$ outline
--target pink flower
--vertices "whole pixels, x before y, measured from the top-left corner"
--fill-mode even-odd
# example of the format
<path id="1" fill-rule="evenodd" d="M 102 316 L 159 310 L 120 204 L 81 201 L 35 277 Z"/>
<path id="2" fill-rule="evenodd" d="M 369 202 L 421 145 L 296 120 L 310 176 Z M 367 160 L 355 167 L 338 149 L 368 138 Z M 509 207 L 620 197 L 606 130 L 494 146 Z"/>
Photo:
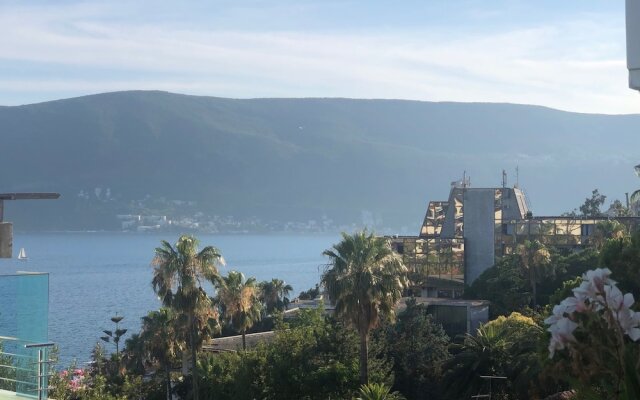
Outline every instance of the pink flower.
<path id="1" fill-rule="evenodd" d="M 64 371 L 60 372 L 60 374 L 59 374 L 61 378 L 66 378 L 68 375 L 68 371 L 66 370 L 62 370 Z"/>
<path id="2" fill-rule="evenodd" d="M 75 369 L 74 371 L 74 375 L 76 375 L 83 376 L 84 374 L 84 370 L 80 369 Z"/>

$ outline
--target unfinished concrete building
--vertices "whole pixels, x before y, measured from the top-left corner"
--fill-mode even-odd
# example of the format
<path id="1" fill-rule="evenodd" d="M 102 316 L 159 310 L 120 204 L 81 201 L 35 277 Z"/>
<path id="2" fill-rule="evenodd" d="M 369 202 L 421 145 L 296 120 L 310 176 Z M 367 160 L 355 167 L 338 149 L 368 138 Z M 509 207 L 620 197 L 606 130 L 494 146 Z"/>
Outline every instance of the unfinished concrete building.
<path id="1" fill-rule="evenodd" d="M 404 261 L 412 272 L 412 279 L 422 297 L 439 298 L 458 298 L 462 295 L 465 284 L 469 285 L 487 269 L 493 266 L 500 257 L 515 252 L 518 244 L 535 239 L 547 245 L 559 248 L 578 249 L 590 244 L 597 224 L 603 220 L 616 219 L 630 230 L 639 225 L 640 217 L 616 217 L 584 218 L 569 216 L 533 216 L 529 209 L 525 193 L 517 187 L 471 188 L 468 180 L 453 182 L 448 201 L 430 201 L 418 236 L 390 236 L 394 250 L 403 256 Z"/>

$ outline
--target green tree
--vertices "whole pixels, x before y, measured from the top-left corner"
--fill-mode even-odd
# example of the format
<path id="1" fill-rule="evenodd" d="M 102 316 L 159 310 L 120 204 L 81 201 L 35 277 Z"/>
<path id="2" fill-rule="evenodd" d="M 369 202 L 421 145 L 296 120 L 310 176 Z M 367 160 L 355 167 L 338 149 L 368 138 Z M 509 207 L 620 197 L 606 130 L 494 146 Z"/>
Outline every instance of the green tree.
<path id="1" fill-rule="evenodd" d="M 464 297 L 468 299 L 485 299 L 491 302 L 490 313 L 492 318 L 502 315 L 509 315 L 512 311 L 524 311 L 532 301 L 531 285 L 527 276 L 522 269 L 518 255 L 507 255 L 498 260 L 494 266 L 486 270 L 474 281 L 470 287 L 465 288 Z M 576 252 L 571 251 L 566 253 L 555 251 L 551 246 L 551 258 L 549 263 L 546 267 L 548 274 L 541 282 L 537 283 L 537 302 L 539 306 L 549 304 L 549 299 L 557 290 L 563 286 L 563 282 L 574 279 L 599 263 L 599 253 L 593 248 L 589 248 Z"/>
<path id="2" fill-rule="evenodd" d="M 236 331 L 242 335 L 243 350 L 246 350 L 246 333 L 255 323 L 261 319 L 259 295 L 259 289 L 254 277 L 246 279 L 242 273 L 235 271 L 230 271 L 227 276 L 217 282 L 218 293 L 217 296 L 217 302 L 220 307 L 224 318 Z"/>
<path id="3" fill-rule="evenodd" d="M 607 241 L 604 245 L 601 252 L 601 265 L 610 269 L 621 290 L 632 292 L 635 298 L 640 298 L 640 230 L 631 236 Z"/>
<path id="4" fill-rule="evenodd" d="M 309 289 L 305 291 L 301 291 L 298 297 L 299 300 L 311 300 L 316 298 L 316 297 L 320 295 L 320 288 L 318 284 L 316 284 L 314 288 L 309 288 Z"/>
<path id="5" fill-rule="evenodd" d="M 223 353 L 199 357 L 198 367 L 202 378 L 200 389 L 201 399 L 232 400 L 249 400 L 253 399 L 276 400 L 302 399 L 306 400 L 351 399 L 359 387 L 359 369 L 358 365 L 359 341 L 357 333 L 338 320 L 324 315 L 324 307 L 312 310 L 299 310 L 295 319 L 280 322 L 270 340 L 259 344 L 252 351 Z M 380 341 L 373 334 L 371 348 L 370 373 L 372 381 L 390 385 L 393 380 L 390 362 L 383 351 L 386 342 Z M 183 393 L 182 383 L 178 383 L 177 393 Z"/>
<path id="6" fill-rule="evenodd" d="M 449 357 L 448 347 L 449 339 L 440 325 L 433 322 L 431 315 L 427 314 L 427 308 L 423 305 L 417 305 L 415 299 L 409 299 L 405 310 L 398 314 L 396 323 L 389 325 L 386 331 L 389 355 L 393 359 L 395 380 L 393 388 L 399 391 L 412 400 L 421 400 L 437 397 L 441 376 L 441 363 Z"/>
<path id="7" fill-rule="evenodd" d="M 125 346 L 122 353 L 122 361 L 127 373 L 132 373 L 136 375 L 143 375 L 145 371 L 146 354 L 144 341 L 139 334 L 132 334 L 125 342 Z"/>
<path id="8" fill-rule="evenodd" d="M 161 308 L 160 310 L 151 312 L 146 316 L 142 318 L 142 330 L 140 335 L 144 348 L 146 354 L 150 360 L 156 362 L 164 374 L 164 379 L 165 391 L 167 400 L 171 400 L 171 367 L 177 355 L 180 351 L 183 340 L 177 337 L 179 333 L 175 331 L 176 321 L 176 317 L 173 311 L 168 308 Z"/>
<path id="9" fill-rule="evenodd" d="M 604 203 L 606 199 L 606 196 L 599 193 L 598 189 L 593 189 L 591 198 L 586 198 L 584 203 L 579 208 L 582 216 L 586 218 L 602 216 L 602 212 L 600 208 Z"/>
<path id="10" fill-rule="evenodd" d="M 264 364 L 261 375 L 265 378 L 262 384 L 266 393 L 260 398 L 273 399 L 312 399 L 316 400 L 333 399 L 350 399 L 359 386 L 359 334 L 336 318 L 323 316 L 323 307 L 315 310 L 301 310 L 299 318 L 290 325 L 283 325 L 277 330 L 275 339 L 265 348 Z M 385 343 L 378 343 L 374 336 L 370 347 L 369 373 L 371 380 L 389 385 L 393 382 L 392 375 L 392 366 L 385 353 Z"/>
<path id="11" fill-rule="evenodd" d="M 322 276 L 322 283 L 326 289 L 331 300 L 335 305 L 335 312 L 337 316 L 355 327 L 360 337 L 360 382 L 364 384 L 368 383 L 368 346 L 370 331 L 377 326 L 382 316 L 393 317 L 395 305 L 401 297 L 403 290 L 407 285 L 407 269 L 398 255 L 392 251 L 389 241 L 382 237 L 377 237 L 365 230 L 351 235 L 342 233 L 342 241 L 322 253 L 330 259 L 329 266 Z"/>
<path id="12" fill-rule="evenodd" d="M 621 217 L 632 216 L 632 213 L 630 209 L 624 205 L 622 203 L 620 200 L 616 199 L 611 204 L 609 208 L 608 213 L 612 213 L 613 215 L 617 217 Z"/>
<path id="13" fill-rule="evenodd" d="M 260 398 L 260 391 L 254 392 L 255 386 L 253 380 L 246 380 L 242 373 L 250 364 L 255 355 L 250 353 L 223 352 L 218 354 L 208 354 L 201 357 L 198 361 L 199 374 L 203 378 L 200 386 L 201 398 L 204 400 L 212 399 L 219 400 L 249 400 L 253 398 Z M 253 378 L 259 375 L 260 370 L 253 370 Z"/>
<path id="14" fill-rule="evenodd" d="M 15 391 L 15 382 L 12 381 L 16 379 L 15 369 L 11 368 L 7 368 L 14 365 L 14 360 L 12 355 L 4 353 L 3 348 L 2 340 L 0 340 L 0 365 L 4 366 L 6 367 L 0 367 L 0 389 L 6 390 Z"/>
<path id="15" fill-rule="evenodd" d="M 601 221 L 596 224 L 595 229 L 588 241 L 598 250 L 601 250 L 602 248 L 609 239 L 621 239 L 628 235 L 627 234 L 625 226 L 616 220 L 604 220 L 606 221 Z"/>
<path id="16" fill-rule="evenodd" d="M 508 317 L 501 316 L 480 327 L 475 336 L 467 335 L 462 344 L 455 344 L 451 346 L 453 357 L 443 363 L 443 368 L 446 372 L 444 378 L 444 385 L 450 398 L 468 398 L 472 395 L 478 394 L 486 383 L 480 376 L 505 376 L 507 379 L 502 387 L 494 388 L 511 398 L 531 398 L 528 394 L 537 381 L 537 377 L 541 369 L 538 356 L 538 346 L 544 334 L 543 330 L 530 318 L 517 313 L 513 313 Z"/>
<path id="17" fill-rule="evenodd" d="M 535 309 L 537 305 L 537 285 L 545 276 L 549 275 L 549 268 L 551 260 L 551 255 L 546 246 L 537 240 L 527 240 L 522 244 L 518 245 L 517 250 L 521 267 L 525 276 L 526 276 L 531 287 L 532 299 L 532 305 Z"/>
<path id="18" fill-rule="evenodd" d="M 103 330 L 106 336 L 102 336 L 100 339 L 107 343 L 113 343 L 116 349 L 116 358 L 119 365 L 120 359 L 119 344 L 121 339 L 126 333 L 128 329 L 123 329 L 119 327 L 119 323 L 125 318 L 122 316 L 118 316 L 116 312 L 116 315 L 110 319 L 115 325 L 115 331 L 107 330 Z"/>
<path id="19" fill-rule="evenodd" d="M 383 384 L 374 383 L 370 383 L 362 386 L 359 390 L 357 400 L 404 400 L 405 398 L 398 392 L 391 392 L 391 388 Z"/>
<path id="20" fill-rule="evenodd" d="M 214 246 L 207 246 L 198 252 L 198 241 L 195 237 L 187 235 L 181 235 L 174 247 L 166 241 L 162 241 L 160 247 L 156 248 L 155 256 L 152 262 L 154 269 L 152 284 L 154 291 L 160 298 L 164 306 L 174 309 L 178 316 L 178 320 L 185 329 L 188 338 L 187 342 L 191 355 L 191 361 L 193 380 L 193 393 L 194 399 L 199 400 L 198 379 L 196 366 L 198 348 L 201 344 L 203 338 L 200 334 L 203 328 L 209 325 L 209 320 L 216 316 L 212 313 L 211 302 L 201 285 L 204 279 L 215 282 L 220 279 L 217 266 L 221 261 L 221 254 Z"/>
<path id="21" fill-rule="evenodd" d="M 491 302 L 490 312 L 492 317 L 496 317 L 502 315 L 507 315 L 512 312 L 521 310 L 531 303 L 531 298 L 530 287 L 527 279 L 523 276 L 517 255 L 510 255 L 503 257 L 492 267 L 484 271 L 464 292 L 464 297 L 468 299 L 485 299 Z"/>
<path id="22" fill-rule="evenodd" d="M 293 290 L 292 286 L 279 279 L 273 279 L 270 281 L 264 281 L 259 284 L 260 292 L 260 299 L 264 307 L 264 312 L 268 315 L 277 310 L 281 311 L 285 310 L 290 302 L 289 297 L 288 297 Z"/>

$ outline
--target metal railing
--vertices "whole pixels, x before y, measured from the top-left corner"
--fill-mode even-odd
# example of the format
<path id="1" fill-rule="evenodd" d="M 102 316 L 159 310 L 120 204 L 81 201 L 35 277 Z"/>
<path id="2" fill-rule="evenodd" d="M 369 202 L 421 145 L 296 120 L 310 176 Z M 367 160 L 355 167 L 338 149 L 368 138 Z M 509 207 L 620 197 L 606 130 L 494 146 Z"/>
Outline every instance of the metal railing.
<path id="1" fill-rule="evenodd" d="M 50 371 L 49 365 L 55 361 L 49 358 L 49 350 L 55 345 L 52 343 L 34 343 L 12 337 L 8 337 L 0 336 L 0 389 L 11 391 L 24 397 L 44 400 L 48 398 Z"/>

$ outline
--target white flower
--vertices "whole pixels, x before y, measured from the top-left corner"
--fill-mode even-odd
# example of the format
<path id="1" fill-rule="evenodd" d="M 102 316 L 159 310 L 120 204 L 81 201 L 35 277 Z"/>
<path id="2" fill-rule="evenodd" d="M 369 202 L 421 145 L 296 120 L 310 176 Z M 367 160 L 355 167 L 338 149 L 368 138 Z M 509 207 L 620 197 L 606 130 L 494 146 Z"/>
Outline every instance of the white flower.
<path id="1" fill-rule="evenodd" d="M 565 308 L 565 312 L 569 314 L 576 312 L 580 312 L 587 311 L 588 307 L 585 302 L 584 299 L 580 299 L 576 297 L 569 297 L 565 299 L 559 304 Z"/>
<path id="2" fill-rule="evenodd" d="M 614 315 L 620 327 L 626 335 L 628 335 L 631 340 L 636 341 L 640 338 L 640 313 L 635 312 L 626 307 L 613 314 Z"/>
<path id="3" fill-rule="evenodd" d="M 566 311 L 566 305 L 561 304 L 554 306 L 554 307 L 552 311 L 552 315 L 547 318 L 544 320 L 545 324 L 550 325 L 555 325 L 560 319 L 564 318 L 564 314 Z"/>
<path id="4" fill-rule="evenodd" d="M 633 295 L 630 293 L 624 294 L 614 285 L 605 285 L 604 290 L 605 298 L 607 306 L 612 310 L 616 311 L 620 310 L 624 308 L 629 308 L 633 305 L 634 301 Z"/>
<path id="5" fill-rule="evenodd" d="M 561 350 L 565 348 L 564 344 L 556 340 L 552 337 L 549 344 L 548 348 L 549 352 L 549 359 L 553 358 L 554 355 L 556 350 Z"/>
<path id="6" fill-rule="evenodd" d="M 550 326 L 548 330 L 552 336 L 549 346 L 550 358 L 552 358 L 555 352 L 555 350 L 564 348 L 567 342 L 576 340 L 572 333 L 577 327 L 579 325 L 569 319 L 570 318 L 563 317 L 554 324 Z"/>
<path id="7" fill-rule="evenodd" d="M 614 319 L 607 318 L 611 327 L 617 323 L 622 331 L 633 341 L 640 341 L 640 313 L 630 310 L 634 303 L 634 296 L 630 293 L 623 294 L 617 286 L 615 281 L 608 278 L 612 271 L 606 268 L 600 268 L 586 272 L 582 277 L 583 281 L 578 287 L 573 289 L 574 297 L 568 297 L 559 304 L 554 306 L 552 315 L 545 319 L 545 323 L 549 325 L 548 331 L 552 334 L 548 349 L 551 359 L 556 350 L 564 349 L 568 342 L 577 340 L 572 333 L 579 325 L 567 317 L 577 312 L 591 311 L 601 319 L 610 312 Z"/>
<path id="8" fill-rule="evenodd" d="M 590 280 L 583 280 L 579 286 L 579 287 L 573 289 L 574 296 L 578 299 L 582 301 L 589 299 L 595 299 L 597 296 L 597 289 Z"/>
<path id="9" fill-rule="evenodd" d="M 596 268 L 598 269 L 588 271 L 582 276 L 583 280 L 587 280 L 591 282 L 596 288 L 600 292 L 602 292 L 604 285 L 611 283 L 616 283 L 608 279 L 612 272 L 607 268 Z"/>

